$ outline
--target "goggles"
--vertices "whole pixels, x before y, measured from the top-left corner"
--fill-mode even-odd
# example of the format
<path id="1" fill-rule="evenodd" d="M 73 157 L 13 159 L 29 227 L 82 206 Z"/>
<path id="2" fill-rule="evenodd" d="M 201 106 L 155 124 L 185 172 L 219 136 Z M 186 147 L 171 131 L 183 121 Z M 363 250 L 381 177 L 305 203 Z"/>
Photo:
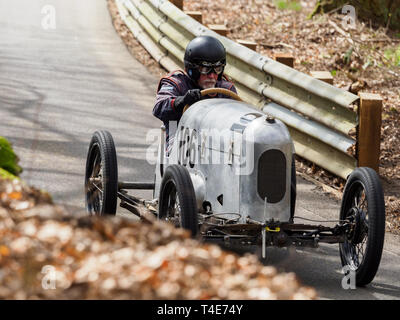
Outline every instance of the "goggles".
<path id="1" fill-rule="evenodd" d="M 214 64 L 206 62 L 201 62 L 197 67 L 199 72 L 204 75 L 207 75 L 211 73 L 214 73 L 218 75 L 221 74 L 225 66 L 226 65 L 221 63 L 221 62 Z"/>

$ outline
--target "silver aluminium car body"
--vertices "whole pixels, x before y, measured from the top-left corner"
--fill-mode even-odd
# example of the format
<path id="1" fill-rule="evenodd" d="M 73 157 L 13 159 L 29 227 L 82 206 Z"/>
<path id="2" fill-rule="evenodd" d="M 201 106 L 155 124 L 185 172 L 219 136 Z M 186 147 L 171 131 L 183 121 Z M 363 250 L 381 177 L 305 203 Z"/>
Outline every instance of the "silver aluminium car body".
<path id="1" fill-rule="evenodd" d="M 185 165 L 189 172 L 194 187 L 199 213 L 209 209 L 215 214 L 219 214 L 228 219 L 234 219 L 239 215 L 238 223 L 245 223 L 249 219 L 263 223 L 267 221 L 286 222 L 290 220 L 291 171 L 294 152 L 294 147 L 287 128 L 281 121 L 272 118 L 256 110 L 248 104 L 230 99 L 215 98 L 202 100 L 192 105 L 183 115 L 178 124 L 170 123 L 170 135 L 173 141 L 167 155 L 165 149 L 165 139 L 163 129 L 160 142 L 156 170 L 156 174 L 154 195 L 158 195 L 163 173 L 168 165 L 175 164 Z"/>

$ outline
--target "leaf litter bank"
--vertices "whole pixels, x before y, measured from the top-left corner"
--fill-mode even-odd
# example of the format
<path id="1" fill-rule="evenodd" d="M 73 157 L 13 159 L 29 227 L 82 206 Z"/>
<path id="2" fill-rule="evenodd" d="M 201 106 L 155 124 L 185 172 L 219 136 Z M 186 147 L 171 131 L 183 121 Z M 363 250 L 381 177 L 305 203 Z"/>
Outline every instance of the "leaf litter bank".
<path id="1" fill-rule="evenodd" d="M 294 273 L 278 273 L 273 266 L 263 266 L 255 255 L 247 254 L 241 256 L 224 250 L 216 245 L 204 244 L 190 238 L 188 232 L 175 228 L 164 222 L 142 223 L 116 217 L 101 218 L 88 216 L 84 213 L 72 215 L 61 207 L 53 205 L 48 195 L 24 184 L 18 180 L 0 180 L 0 299 L 201 299 L 315 299 L 317 295 L 314 289 L 302 286 Z"/>

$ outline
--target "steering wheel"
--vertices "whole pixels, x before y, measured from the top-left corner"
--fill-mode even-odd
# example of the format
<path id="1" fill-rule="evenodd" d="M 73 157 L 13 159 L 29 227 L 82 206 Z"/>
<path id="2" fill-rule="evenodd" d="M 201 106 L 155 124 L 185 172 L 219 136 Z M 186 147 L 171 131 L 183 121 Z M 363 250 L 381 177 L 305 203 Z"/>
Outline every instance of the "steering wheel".
<path id="1" fill-rule="evenodd" d="M 222 94 L 230 97 L 238 101 L 243 101 L 239 96 L 239 95 L 234 92 L 224 88 L 209 88 L 201 91 L 201 96 L 205 96 L 211 94 Z M 183 110 L 183 112 L 182 114 L 191 106 L 187 105 L 186 105 Z"/>

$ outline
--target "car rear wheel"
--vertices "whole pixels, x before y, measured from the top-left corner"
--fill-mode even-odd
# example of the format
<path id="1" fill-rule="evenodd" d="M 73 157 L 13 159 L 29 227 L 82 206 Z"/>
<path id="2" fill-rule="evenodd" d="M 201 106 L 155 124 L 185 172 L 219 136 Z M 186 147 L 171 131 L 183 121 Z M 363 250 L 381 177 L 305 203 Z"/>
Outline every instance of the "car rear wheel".
<path id="1" fill-rule="evenodd" d="M 117 160 L 115 147 L 113 139 L 111 135 L 108 131 L 96 131 L 93 136 L 90 143 L 87 157 L 85 179 L 86 203 L 87 212 L 91 215 L 99 215 L 99 216 L 107 214 L 112 215 L 116 214 L 118 184 Z"/>
<path id="2" fill-rule="evenodd" d="M 293 154 L 292 158 L 291 177 L 291 184 L 290 203 L 290 222 L 293 223 L 294 219 L 295 210 L 296 200 L 296 184 L 297 186 L 296 179 L 296 170 L 295 161 L 295 157 Z"/>
<path id="3" fill-rule="evenodd" d="M 166 168 L 160 187 L 159 206 L 159 219 L 168 221 L 177 227 L 181 227 L 190 231 L 193 237 L 198 234 L 198 215 L 196 202 L 196 198 L 192 182 L 188 171 L 184 166 L 176 165 L 171 165 Z"/>
<path id="4" fill-rule="evenodd" d="M 356 272 L 356 286 L 364 286 L 371 282 L 375 276 L 379 266 L 383 249 L 385 228 L 385 212 L 384 197 L 382 187 L 378 175 L 373 169 L 365 167 L 361 167 L 354 170 L 349 177 L 345 187 L 341 206 L 340 217 L 341 220 L 348 220 L 354 225 L 347 234 L 346 241 L 339 245 L 341 261 L 343 266 L 347 266 L 352 270 Z"/>

